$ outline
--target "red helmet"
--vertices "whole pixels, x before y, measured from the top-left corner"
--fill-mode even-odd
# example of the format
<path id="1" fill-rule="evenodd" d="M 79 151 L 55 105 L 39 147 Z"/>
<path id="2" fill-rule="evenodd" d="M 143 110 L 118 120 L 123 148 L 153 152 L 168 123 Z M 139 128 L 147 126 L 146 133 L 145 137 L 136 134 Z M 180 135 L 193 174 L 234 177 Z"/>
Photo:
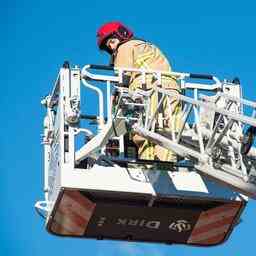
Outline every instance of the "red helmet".
<path id="1" fill-rule="evenodd" d="M 100 49 L 108 51 L 110 54 L 110 51 L 106 46 L 105 44 L 107 39 L 112 36 L 114 36 L 120 40 L 120 42 L 123 42 L 128 40 L 133 36 L 133 32 L 121 23 L 119 22 L 110 22 L 103 25 L 98 29 L 97 34 L 97 44 Z"/>

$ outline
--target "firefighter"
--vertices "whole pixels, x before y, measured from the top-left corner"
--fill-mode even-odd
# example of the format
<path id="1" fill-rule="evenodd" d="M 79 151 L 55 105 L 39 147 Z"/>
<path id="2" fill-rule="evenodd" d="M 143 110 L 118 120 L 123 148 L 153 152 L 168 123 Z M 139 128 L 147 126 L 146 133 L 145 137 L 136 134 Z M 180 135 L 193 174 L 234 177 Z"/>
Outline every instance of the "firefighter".
<path id="1" fill-rule="evenodd" d="M 171 67 L 168 61 L 159 48 L 151 43 L 134 37 L 132 31 L 120 22 L 109 22 L 100 27 L 97 32 L 97 44 L 100 49 L 105 51 L 111 55 L 112 64 L 116 67 L 128 68 L 147 69 L 169 72 L 171 72 Z M 176 161 L 176 155 L 172 152 L 158 145 L 156 145 L 134 133 L 133 138 L 134 143 L 138 146 L 138 154 L 140 159 L 170 161 Z M 163 121 L 157 122 L 156 129 L 159 133 L 169 132 L 173 129 L 178 130 L 180 109 L 180 104 L 175 96 L 173 97 L 165 97 L 162 110 L 163 114 Z M 131 92 L 137 89 L 151 89 L 157 86 L 157 81 L 152 74 L 146 74 L 146 83 L 142 84 L 141 74 L 133 72 L 126 72 L 124 81 Z M 161 76 L 161 84 L 162 88 L 169 90 L 178 94 L 180 89 L 174 77 L 167 74 Z M 154 92 L 151 97 L 151 103 L 150 110 L 152 114 L 157 106 L 158 94 Z M 173 124 L 171 120 L 175 120 Z"/>

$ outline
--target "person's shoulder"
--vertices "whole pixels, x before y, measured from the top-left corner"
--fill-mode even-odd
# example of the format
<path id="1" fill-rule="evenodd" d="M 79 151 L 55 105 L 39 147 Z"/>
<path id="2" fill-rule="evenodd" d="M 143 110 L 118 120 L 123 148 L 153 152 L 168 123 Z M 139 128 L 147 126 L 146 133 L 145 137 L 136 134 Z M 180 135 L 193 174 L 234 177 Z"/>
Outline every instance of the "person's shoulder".
<path id="1" fill-rule="evenodd" d="M 144 44 L 145 42 L 145 41 L 137 39 L 132 39 L 120 45 L 119 48 L 121 50 L 126 48 L 135 47 L 141 44 Z"/>

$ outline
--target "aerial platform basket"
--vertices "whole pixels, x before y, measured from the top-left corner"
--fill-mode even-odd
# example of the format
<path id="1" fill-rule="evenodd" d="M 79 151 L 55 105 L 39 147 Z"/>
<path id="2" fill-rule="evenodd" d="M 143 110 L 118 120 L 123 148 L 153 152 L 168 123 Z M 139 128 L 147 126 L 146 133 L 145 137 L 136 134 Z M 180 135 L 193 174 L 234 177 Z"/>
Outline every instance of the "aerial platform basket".
<path id="1" fill-rule="evenodd" d="M 174 133 L 167 137 L 157 133 L 153 128 L 154 119 L 157 113 L 150 114 L 146 104 L 135 102 L 134 98 L 142 97 L 147 104 L 150 100 L 150 92 L 138 91 L 136 95 L 130 95 L 126 88 L 122 87 L 122 79 L 125 72 L 136 72 L 130 69 L 115 69 L 115 72 L 106 75 L 89 73 L 90 69 L 101 70 L 105 72 L 111 72 L 113 68 L 93 65 L 85 66 L 81 73 L 78 67 L 72 68 L 66 63 L 61 69 L 52 92 L 41 102 L 48 108 L 44 123 L 44 135 L 43 139 L 45 160 L 45 201 L 36 202 L 37 209 L 45 214 L 47 230 L 52 234 L 64 236 L 132 241 L 139 241 L 206 246 L 217 245 L 227 240 L 239 221 L 249 197 L 256 198 L 256 190 L 254 182 L 255 160 L 255 149 L 253 145 L 255 121 L 255 108 L 256 104 L 242 99 L 240 85 L 236 82 L 220 82 L 216 77 L 183 73 L 172 73 L 181 83 L 181 89 L 193 91 L 193 97 L 180 94 L 180 99 L 183 103 L 183 117 L 184 125 L 179 133 Z M 174 163 L 139 159 L 127 133 L 131 130 L 177 153 L 180 160 Z M 82 112 L 83 101 L 80 91 L 81 78 L 84 85 L 98 94 L 99 100 L 99 109 L 95 115 L 88 115 Z M 119 92 L 119 107 L 122 111 L 112 112 L 111 99 L 113 87 Z M 186 82 L 187 78 L 213 80 L 214 84 L 192 83 Z M 161 84 L 161 72 L 155 71 L 135 70 L 142 73 L 142 84 L 147 72 L 154 74 Z M 244 115 L 242 109 L 243 104 L 252 108 L 252 116 Z M 84 119 L 97 124 L 97 131 L 93 133 L 88 123 L 84 126 Z M 160 88 L 156 88 L 162 97 L 172 97 L 171 93 Z M 106 93 L 101 92 L 105 89 L 91 83 L 92 80 L 99 83 L 106 82 Z M 212 92 L 212 95 L 203 95 L 199 99 L 198 90 Z M 249 126 L 247 137 L 242 136 L 246 125 Z M 126 115 L 124 109 L 132 110 L 134 115 Z M 85 140 L 81 146 L 81 134 L 84 134 Z M 158 106 L 160 110 L 162 100 L 160 96 Z M 187 125 L 191 119 L 194 125 Z M 203 115 L 209 105 L 208 113 Z M 189 117 L 194 112 L 195 118 Z"/>

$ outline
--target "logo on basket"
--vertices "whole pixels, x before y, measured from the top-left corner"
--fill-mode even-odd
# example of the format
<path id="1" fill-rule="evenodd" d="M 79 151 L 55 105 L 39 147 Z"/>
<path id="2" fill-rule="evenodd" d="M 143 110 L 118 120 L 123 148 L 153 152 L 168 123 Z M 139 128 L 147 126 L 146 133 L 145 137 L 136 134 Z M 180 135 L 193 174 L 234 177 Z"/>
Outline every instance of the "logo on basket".
<path id="1" fill-rule="evenodd" d="M 97 227 L 98 225 L 100 227 L 104 225 L 106 220 L 106 217 L 100 217 L 100 218 L 97 223 Z"/>
<path id="2" fill-rule="evenodd" d="M 191 230 L 191 226 L 189 222 L 185 220 L 178 220 L 174 222 L 173 222 L 169 225 L 169 229 L 179 232 L 179 233 L 182 232 Z"/>

